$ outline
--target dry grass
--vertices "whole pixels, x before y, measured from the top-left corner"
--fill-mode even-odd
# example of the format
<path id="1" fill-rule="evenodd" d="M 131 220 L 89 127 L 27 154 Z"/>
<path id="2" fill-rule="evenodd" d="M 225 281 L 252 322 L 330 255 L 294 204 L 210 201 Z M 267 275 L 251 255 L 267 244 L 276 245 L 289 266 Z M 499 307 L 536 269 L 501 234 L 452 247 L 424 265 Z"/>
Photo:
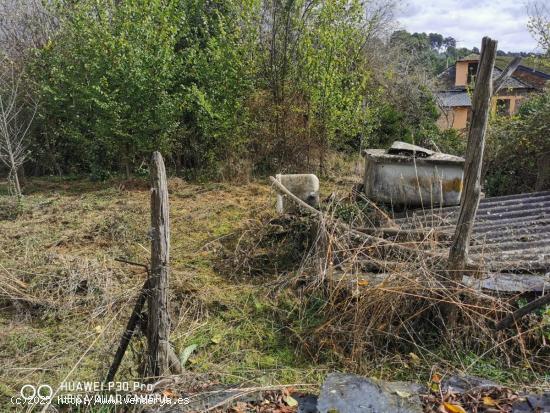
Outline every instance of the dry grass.
<path id="1" fill-rule="evenodd" d="M 542 320 L 534 326 L 527 323 L 518 324 L 514 330 L 496 333 L 492 328 L 493 321 L 510 313 L 514 300 L 488 294 L 465 286 L 449 278 L 445 270 L 447 245 L 441 245 L 429 232 L 422 238 L 409 239 L 395 236 L 380 238 L 366 235 L 362 237 L 340 225 L 333 215 L 316 224 L 320 229 L 316 245 L 304 263 L 297 279 L 305 286 L 301 289 L 304 312 L 314 306 L 325 321 L 314 328 L 306 343 L 314 343 L 316 348 L 328 348 L 341 355 L 345 361 L 359 369 L 366 360 L 379 360 L 393 357 L 397 354 L 415 354 L 425 363 L 437 359 L 439 365 L 446 370 L 457 368 L 465 373 L 469 373 L 474 363 L 465 361 L 459 356 L 467 351 L 480 359 L 493 357 L 503 360 L 508 367 L 519 366 L 530 369 L 534 373 L 545 373 L 550 361 Z M 449 327 L 441 309 L 451 305 L 458 322 Z M 442 357 L 436 353 L 442 348 L 457 355 L 458 366 L 448 359 L 448 354 Z M 419 360 L 412 356 L 413 365 Z M 328 208 L 337 211 L 338 205 Z"/>
<path id="2" fill-rule="evenodd" d="M 349 370 L 370 375 L 379 368 L 378 374 L 393 379 L 397 376 L 425 378 L 434 370 L 475 374 L 518 385 L 549 386 L 545 376 L 550 360 L 550 354 L 547 342 L 548 329 L 540 315 L 532 315 L 514 329 L 497 333 L 492 328 L 492 322 L 510 313 L 520 296 L 495 296 L 465 286 L 448 278 L 444 269 L 448 243 L 439 241 L 432 232 L 422 237 L 401 234 L 379 238 L 348 229 L 370 227 L 378 218 L 378 214 L 364 204 L 352 202 L 347 198 L 341 198 L 325 208 L 324 219 L 286 216 L 286 227 L 297 237 L 295 229 L 298 225 L 305 234 L 318 234 L 308 241 L 311 246 L 301 263 L 300 270 L 281 276 L 275 290 L 294 290 L 296 299 L 287 328 L 301 349 L 313 359 L 323 363 L 328 353 Z M 254 261 L 261 254 L 262 246 L 271 243 L 261 237 L 271 236 L 271 240 L 280 233 L 279 220 L 262 223 L 261 228 L 250 228 L 247 234 L 254 234 L 253 238 L 239 244 L 250 248 L 236 250 L 241 262 L 247 262 L 252 274 L 262 261 Z M 451 304 L 457 316 L 457 323 L 450 329 L 441 309 Z M 351 225 L 341 224 L 344 217 Z"/>
<path id="3" fill-rule="evenodd" d="M 0 196 L 0 210 L 10 212 L 0 217 L 0 351 L 0 407 L 26 383 L 48 383 L 55 387 L 70 373 L 69 381 L 103 380 L 144 277 L 143 270 L 114 261 L 119 255 L 140 262 L 148 262 L 149 192 L 145 181 L 114 181 L 103 183 L 80 181 L 37 180 L 28 184 L 22 205 L 13 205 L 10 196 Z M 193 343 L 198 346 L 188 361 L 187 369 L 198 373 L 207 372 L 221 382 L 245 382 L 251 380 L 262 385 L 301 381 L 305 377 L 314 382 L 321 380 L 316 367 L 302 369 L 300 360 L 272 318 L 275 304 L 270 301 L 268 288 L 258 279 L 237 280 L 231 268 L 223 270 L 218 266 L 223 241 L 272 208 L 273 197 L 267 184 L 253 183 L 241 186 L 225 184 L 192 184 L 176 178 L 169 181 L 172 229 L 172 266 L 171 285 L 172 339 L 178 353 Z M 137 337 L 127 353 L 117 379 L 138 379 L 139 354 L 143 348 L 143 339 Z"/>
<path id="4" fill-rule="evenodd" d="M 439 276 L 439 260 L 391 253 L 392 238 L 382 244 L 364 243 L 327 221 L 324 247 L 313 249 L 312 220 L 306 217 L 276 217 L 273 210 L 274 196 L 265 182 L 254 182 L 240 186 L 225 184 L 192 184 L 175 178 L 169 182 L 172 226 L 172 262 L 171 293 L 172 339 L 178 353 L 193 343 L 197 345 L 186 366 L 190 373 L 206 373 L 223 383 L 245 383 L 262 386 L 292 383 L 318 383 L 330 369 L 353 370 L 392 379 L 425 377 L 432 368 L 456 368 L 495 378 L 498 373 L 504 380 L 538 384 L 540 365 L 548 353 L 533 351 L 540 343 L 540 324 L 512 333 L 489 334 L 484 322 L 500 311 L 509 311 L 508 304 L 466 289 L 462 291 L 460 328 L 448 334 L 439 318 L 438 303 L 451 299 Z M 0 407 L 26 383 L 58 384 L 65 378 L 76 381 L 101 380 L 104 376 L 145 275 L 142 270 L 113 261 L 119 255 L 138 262 L 148 261 L 149 194 L 146 181 L 113 181 L 99 184 L 80 180 L 38 180 L 30 183 L 22 205 L 14 203 L 7 195 L 0 198 Z M 368 227 L 373 221 L 363 206 L 343 200 L 329 209 L 329 214 Z M 144 340 L 134 339 L 116 379 L 139 379 L 138 366 Z M 361 276 L 375 272 L 386 274 L 382 284 L 365 283 Z M 421 248 L 435 252 L 439 245 L 432 239 L 425 239 Z M 521 366 L 528 361 L 527 369 L 507 368 Z"/>

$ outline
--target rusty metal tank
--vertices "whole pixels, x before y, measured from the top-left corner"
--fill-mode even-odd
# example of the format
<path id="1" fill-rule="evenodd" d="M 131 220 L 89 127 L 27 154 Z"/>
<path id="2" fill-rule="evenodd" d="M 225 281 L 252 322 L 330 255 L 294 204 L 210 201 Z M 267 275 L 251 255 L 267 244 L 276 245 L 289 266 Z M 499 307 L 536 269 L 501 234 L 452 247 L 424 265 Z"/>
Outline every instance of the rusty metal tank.
<path id="1" fill-rule="evenodd" d="M 399 206 L 424 207 L 459 205 L 463 182 L 464 158 L 452 155 L 436 152 L 414 145 L 402 142 L 395 142 L 389 150 L 377 149 L 369 149 L 364 151 L 365 162 L 364 187 L 365 194 L 370 198 L 378 202 Z"/>

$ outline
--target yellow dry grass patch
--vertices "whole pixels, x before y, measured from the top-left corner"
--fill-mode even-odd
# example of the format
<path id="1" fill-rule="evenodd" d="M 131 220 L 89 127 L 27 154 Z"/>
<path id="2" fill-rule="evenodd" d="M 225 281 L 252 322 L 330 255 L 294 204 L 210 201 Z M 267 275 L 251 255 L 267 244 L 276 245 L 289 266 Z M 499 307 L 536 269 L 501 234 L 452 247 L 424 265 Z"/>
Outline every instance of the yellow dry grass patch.
<path id="1" fill-rule="evenodd" d="M 94 183 L 83 181 L 35 180 L 28 184 L 22 205 L 16 207 L 8 196 L 0 196 L 0 208 L 6 208 L 0 220 L 0 275 L 3 287 L 0 291 L 0 300 L 3 310 L 0 314 L 0 394 L 3 401 L 15 394 L 24 383 L 47 383 L 55 387 L 76 366 L 68 379 L 72 381 L 101 380 L 105 374 L 136 296 L 145 277 L 142 270 L 113 261 L 119 255 L 138 262 L 148 262 L 149 193 L 146 181 Z M 173 328 L 172 339 L 178 352 L 193 343 L 198 346 L 188 361 L 188 369 L 215 374 L 223 380 L 236 382 L 251 379 L 261 383 L 292 379 L 301 374 L 301 363 L 272 316 L 273 307 L 263 282 L 259 280 L 237 281 L 217 271 L 215 265 L 221 241 L 249 221 L 273 212 L 274 196 L 263 182 L 235 185 L 217 183 L 191 184 L 176 178 L 169 182 L 172 245 L 171 304 Z M 137 339 L 127 354 L 117 379 L 137 378 L 138 356 L 144 341 Z"/>

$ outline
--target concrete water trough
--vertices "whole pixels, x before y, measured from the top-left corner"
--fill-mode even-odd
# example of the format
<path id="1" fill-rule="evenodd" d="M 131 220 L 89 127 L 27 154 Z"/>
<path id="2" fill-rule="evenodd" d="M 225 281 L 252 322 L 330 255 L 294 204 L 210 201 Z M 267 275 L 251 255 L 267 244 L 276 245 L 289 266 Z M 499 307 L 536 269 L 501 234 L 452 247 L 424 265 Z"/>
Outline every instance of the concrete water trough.
<path id="1" fill-rule="evenodd" d="M 459 204 L 463 183 L 464 158 L 447 154 L 432 151 L 418 146 L 400 142 L 395 142 L 390 149 L 369 149 L 364 151 L 365 163 L 364 190 L 367 197 L 377 202 L 393 205 L 419 207 L 450 206 Z"/>

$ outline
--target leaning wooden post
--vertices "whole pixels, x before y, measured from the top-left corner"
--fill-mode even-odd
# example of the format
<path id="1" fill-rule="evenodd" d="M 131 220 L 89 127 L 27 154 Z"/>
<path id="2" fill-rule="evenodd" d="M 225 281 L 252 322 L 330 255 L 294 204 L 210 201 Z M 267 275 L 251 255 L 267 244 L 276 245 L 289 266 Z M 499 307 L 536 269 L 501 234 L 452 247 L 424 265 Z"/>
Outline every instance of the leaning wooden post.
<path id="1" fill-rule="evenodd" d="M 493 83 L 492 78 L 498 42 L 485 36 L 482 41 L 481 53 L 472 101 L 472 118 L 470 124 L 466 153 L 464 173 L 464 184 L 461 196 L 460 211 L 449 255 L 448 264 L 449 277 L 453 280 L 461 280 L 462 271 L 467 267 L 469 244 L 480 199 L 481 189 L 481 173 L 485 142 L 485 136 L 491 104 L 491 98 L 503 85 L 519 65 L 521 59 L 516 57 Z"/>
<path id="2" fill-rule="evenodd" d="M 468 138 L 465 161 L 463 190 L 461 196 L 461 207 L 451 248 L 449 253 L 448 266 L 450 278 L 455 279 L 461 279 L 462 271 L 466 266 L 468 259 L 468 252 L 470 239 L 478 206 L 480 200 L 481 186 L 480 180 L 485 142 L 485 136 L 493 89 L 492 77 L 498 42 L 485 36 L 482 41 L 481 53 L 472 101 L 472 115 Z"/>
<path id="3" fill-rule="evenodd" d="M 168 290 L 170 235 L 169 210 L 167 183 L 165 168 L 162 156 L 159 152 L 153 152 L 150 170 L 151 182 L 151 259 L 148 304 L 149 315 L 147 332 L 148 352 L 147 375 L 152 376 L 160 376 L 169 374 L 169 364 L 170 348 L 169 341 L 170 323 L 168 309 Z"/>

